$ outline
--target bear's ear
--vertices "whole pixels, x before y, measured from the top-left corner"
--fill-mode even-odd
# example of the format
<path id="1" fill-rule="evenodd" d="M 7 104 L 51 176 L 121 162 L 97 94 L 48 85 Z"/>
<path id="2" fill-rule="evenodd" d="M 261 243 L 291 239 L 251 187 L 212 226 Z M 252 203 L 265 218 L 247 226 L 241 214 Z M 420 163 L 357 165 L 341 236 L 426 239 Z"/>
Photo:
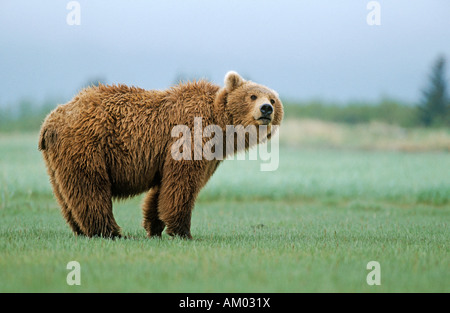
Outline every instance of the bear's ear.
<path id="1" fill-rule="evenodd" d="M 234 71 L 230 71 L 225 75 L 225 79 L 224 81 L 225 85 L 225 89 L 229 92 L 237 88 L 243 84 L 244 84 L 245 80 L 236 72 Z"/>

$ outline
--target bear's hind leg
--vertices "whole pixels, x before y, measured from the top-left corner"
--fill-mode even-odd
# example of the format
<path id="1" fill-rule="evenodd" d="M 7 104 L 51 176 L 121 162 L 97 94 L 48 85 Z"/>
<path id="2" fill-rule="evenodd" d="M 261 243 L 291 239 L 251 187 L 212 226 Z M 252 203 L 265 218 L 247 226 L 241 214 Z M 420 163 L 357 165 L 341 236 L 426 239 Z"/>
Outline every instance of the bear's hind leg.
<path id="1" fill-rule="evenodd" d="M 143 221 L 143 225 L 147 232 L 148 237 L 160 237 L 165 226 L 164 222 L 161 221 L 158 215 L 158 199 L 160 192 L 160 186 L 156 186 L 152 187 L 145 197 L 142 209 L 143 209 L 144 220 Z"/>
<path id="2" fill-rule="evenodd" d="M 80 228 L 78 224 L 73 217 L 71 212 L 68 206 L 66 201 L 60 191 L 60 189 L 59 184 L 54 171 L 50 169 L 48 170 L 51 182 L 55 196 L 57 200 L 60 205 L 62 213 L 67 222 L 75 234 L 76 235 L 83 235 L 83 233 Z"/>
<path id="3" fill-rule="evenodd" d="M 84 177 L 79 174 L 74 174 L 70 180 L 71 184 L 65 183 L 65 197 L 74 219 L 77 223 L 84 234 L 89 237 L 98 236 L 108 238 L 121 237 L 120 229 L 115 220 L 113 214 L 111 189 L 109 183 L 99 177 Z"/>

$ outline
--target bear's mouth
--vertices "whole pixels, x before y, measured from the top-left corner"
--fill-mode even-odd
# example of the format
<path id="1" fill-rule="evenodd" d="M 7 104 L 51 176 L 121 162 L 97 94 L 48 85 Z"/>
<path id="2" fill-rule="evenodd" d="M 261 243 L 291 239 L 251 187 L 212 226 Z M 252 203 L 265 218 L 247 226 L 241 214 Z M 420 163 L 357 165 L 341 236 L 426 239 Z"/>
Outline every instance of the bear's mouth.
<path id="1" fill-rule="evenodd" d="M 263 125 L 267 125 L 270 124 L 270 123 L 272 119 L 268 117 L 262 117 L 258 118 L 258 121 L 261 121 Z"/>

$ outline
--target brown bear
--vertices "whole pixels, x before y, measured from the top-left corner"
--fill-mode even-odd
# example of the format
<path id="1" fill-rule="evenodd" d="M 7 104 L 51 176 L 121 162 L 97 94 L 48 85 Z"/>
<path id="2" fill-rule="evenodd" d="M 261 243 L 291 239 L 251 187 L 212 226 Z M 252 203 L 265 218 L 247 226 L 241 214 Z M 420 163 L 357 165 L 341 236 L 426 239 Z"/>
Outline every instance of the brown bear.
<path id="1" fill-rule="evenodd" d="M 41 128 L 38 148 L 42 151 L 54 193 L 65 218 L 75 234 L 88 236 L 121 237 L 121 232 L 113 216 L 112 199 L 131 197 L 147 191 L 143 206 L 143 225 L 149 237 L 160 236 L 165 227 L 168 234 L 192 239 L 190 229 L 191 214 L 197 194 L 213 174 L 223 158 L 205 158 L 192 156 L 199 143 L 194 143 L 194 149 L 183 151 L 188 158 L 174 158 L 173 153 L 191 142 L 185 138 L 182 146 L 174 146 L 180 139 L 172 133 L 177 124 L 194 130 L 194 120 L 201 118 L 201 128 L 216 125 L 215 132 L 224 137 L 228 125 L 257 126 L 266 125 L 267 129 L 265 133 L 258 132 L 258 142 L 271 138 L 271 125 L 280 125 L 283 115 L 282 104 L 276 92 L 264 86 L 244 79 L 232 70 L 225 77 L 225 84 L 222 88 L 205 80 L 183 83 L 166 90 L 149 90 L 121 85 L 102 85 L 89 87 L 81 91 L 70 102 L 59 106 L 47 116 Z M 233 141 L 232 153 L 248 148 L 255 143 L 248 139 L 250 133 L 245 133 L 245 145 L 238 145 Z M 223 147 L 213 147 L 212 151 L 216 155 L 228 156 L 225 147 L 231 140 L 227 137 L 223 141 Z M 200 145 L 205 145 L 208 138 L 201 138 Z"/>

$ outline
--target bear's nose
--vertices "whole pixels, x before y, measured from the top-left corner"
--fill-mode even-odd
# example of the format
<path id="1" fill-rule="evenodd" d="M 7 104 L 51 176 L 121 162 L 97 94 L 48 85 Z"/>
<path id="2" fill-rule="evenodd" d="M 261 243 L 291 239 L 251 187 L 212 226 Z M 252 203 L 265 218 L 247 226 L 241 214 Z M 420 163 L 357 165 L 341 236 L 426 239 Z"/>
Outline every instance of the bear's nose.
<path id="1" fill-rule="evenodd" d="M 272 105 L 268 104 L 263 104 L 260 108 L 261 113 L 265 116 L 272 114 L 273 110 L 273 109 Z"/>

